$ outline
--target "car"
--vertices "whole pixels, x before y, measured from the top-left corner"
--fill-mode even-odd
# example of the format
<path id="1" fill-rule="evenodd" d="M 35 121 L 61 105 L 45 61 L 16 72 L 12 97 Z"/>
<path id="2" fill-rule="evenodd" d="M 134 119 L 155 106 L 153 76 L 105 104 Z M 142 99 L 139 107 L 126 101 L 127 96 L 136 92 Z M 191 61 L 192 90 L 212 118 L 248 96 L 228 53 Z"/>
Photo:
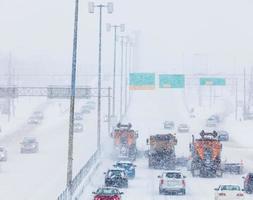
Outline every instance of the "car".
<path id="1" fill-rule="evenodd" d="M 92 110 L 94 110 L 96 106 L 94 105 L 96 104 L 87 104 L 85 105 L 87 109 Z"/>
<path id="2" fill-rule="evenodd" d="M 224 185 L 219 185 L 219 187 L 214 189 L 215 191 L 215 200 L 242 200 L 244 199 L 244 195 L 243 191 L 240 187 L 239 185 L 233 184 L 222 184 Z"/>
<path id="3" fill-rule="evenodd" d="M 44 117 L 43 113 L 39 111 L 34 111 L 36 112 L 33 112 L 32 116 L 35 118 L 40 119 L 38 120 L 42 120 Z"/>
<path id="4" fill-rule="evenodd" d="M 74 116 L 74 120 L 78 121 L 83 120 L 83 118 L 82 113 L 75 113 Z"/>
<path id="5" fill-rule="evenodd" d="M 180 167 L 187 167 L 188 161 L 189 159 L 188 158 L 184 156 L 179 156 L 181 157 L 177 157 L 176 160 L 176 165 Z"/>
<path id="6" fill-rule="evenodd" d="M 159 194 L 180 194 L 185 195 L 186 193 L 186 186 L 185 179 L 186 177 L 182 175 L 181 171 L 173 170 L 175 171 L 167 171 L 162 173 L 162 175 L 158 176 L 159 180 Z"/>
<path id="7" fill-rule="evenodd" d="M 206 122 L 206 126 L 209 127 L 216 127 L 218 123 L 216 118 L 212 117 L 209 117 Z"/>
<path id="8" fill-rule="evenodd" d="M 128 161 L 118 161 L 117 163 L 113 165 L 115 168 L 119 168 L 124 169 L 129 179 L 130 178 L 134 178 L 135 176 L 135 172 L 136 164 L 135 166 L 132 162 Z"/>
<path id="9" fill-rule="evenodd" d="M 248 173 L 244 178 L 243 176 L 244 182 L 244 189 L 246 193 L 252 194 L 253 192 L 253 173 Z"/>
<path id="10" fill-rule="evenodd" d="M 86 104 L 89 105 L 94 105 L 97 104 L 93 101 L 87 101 Z"/>
<path id="11" fill-rule="evenodd" d="M 172 121 L 165 121 L 164 124 L 164 129 L 173 129 L 175 126 L 174 122 Z"/>
<path id="12" fill-rule="evenodd" d="M 21 143 L 21 150 L 20 148 L 21 153 L 34 153 L 38 152 L 39 148 L 39 144 L 35 137 L 25 137 Z"/>
<path id="13" fill-rule="evenodd" d="M 81 113 L 84 114 L 89 114 L 91 112 L 89 108 L 85 106 L 82 106 L 81 109 Z"/>
<path id="14" fill-rule="evenodd" d="M 179 124 L 178 127 L 178 132 L 189 132 L 189 126 L 186 124 Z"/>
<path id="15" fill-rule="evenodd" d="M 30 117 L 29 118 L 27 122 L 29 124 L 31 124 L 36 125 L 41 123 L 41 120 L 39 118 L 32 116 Z"/>
<path id="16" fill-rule="evenodd" d="M 218 135 L 218 140 L 221 141 L 229 141 L 229 133 L 227 131 L 221 130 L 222 131 L 217 131 Z"/>
<path id="17" fill-rule="evenodd" d="M 108 171 L 104 173 L 105 175 L 105 185 L 106 187 L 110 187 L 127 188 L 128 186 L 128 178 L 126 173 L 124 169 L 109 169 Z"/>
<path id="18" fill-rule="evenodd" d="M 125 193 L 119 191 L 117 188 L 111 187 L 100 187 L 102 188 L 98 188 L 96 192 L 93 192 L 94 196 L 93 200 L 121 200 L 121 196 Z"/>
<path id="19" fill-rule="evenodd" d="M 0 147 L 0 161 L 7 161 L 7 151 L 4 147 Z"/>
<path id="20" fill-rule="evenodd" d="M 243 163 L 242 161 L 240 162 L 228 162 L 226 161 L 222 163 L 223 171 L 223 172 L 233 174 L 242 174 L 244 169 Z"/>
<path id="21" fill-rule="evenodd" d="M 74 123 L 74 132 L 76 133 L 83 132 L 83 125 L 80 123 Z"/>
<path id="22" fill-rule="evenodd" d="M 253 113 L 251 112 L 246 112 L 243 116 L 244 120 L 253 120 Z"/>

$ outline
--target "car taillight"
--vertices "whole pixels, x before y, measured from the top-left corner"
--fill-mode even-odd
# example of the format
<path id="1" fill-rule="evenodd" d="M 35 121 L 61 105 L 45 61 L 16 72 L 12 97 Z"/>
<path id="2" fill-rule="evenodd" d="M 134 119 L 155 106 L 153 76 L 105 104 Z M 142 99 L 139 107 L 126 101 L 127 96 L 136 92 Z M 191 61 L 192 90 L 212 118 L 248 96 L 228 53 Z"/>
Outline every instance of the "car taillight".
<path id="1" fill-rule="evenodd" d="M 185 180 L 182 180 L 182 184 L 185 188 Z"/>
<path id="2" fill-rule="evenodd" d="M 118 196 L 115 196 L 111 199 L 114 200 L 120 200 Z"/>
<path id="3" fill-rule="evenodd" d="M 226 194 L 224 193 L 219 193 L 219 196 L 226 196 Z"/>
<path id="4" fill-rule="evenodd" d="M 244 194 L 243 193 L 239 193 L 235 196 L 244 196 Z"/>
<path id="5" fill-rule="evenodd" d="M 164 180 L 162 178 L 160 181 L 161 186 L 163 183 L 164 185 Z"/>

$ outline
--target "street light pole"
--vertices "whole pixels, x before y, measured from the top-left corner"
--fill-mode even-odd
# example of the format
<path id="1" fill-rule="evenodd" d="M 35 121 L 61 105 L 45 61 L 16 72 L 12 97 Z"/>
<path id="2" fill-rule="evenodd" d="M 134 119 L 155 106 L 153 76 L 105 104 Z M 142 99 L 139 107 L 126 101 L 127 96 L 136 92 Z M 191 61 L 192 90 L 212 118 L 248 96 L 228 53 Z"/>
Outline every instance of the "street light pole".
<path id="1" fill-rule="evenodd" d="M 71 192 L 72 184 L 72 180 L 73 156 L 73 131 L 74 117 L 75 101 L 75 97 L 76 77 L 76 67 L 77 47 L 77 40 L 78 34 L 77 36 L 78 28 L 78 12 L 79 0 L 76 0 L 75 3 L 75 11 L 74 28 L 73 47 L 72 64 L 72 68 L 71 85 L 71 89 L 70 108 L 69 129 L 68 148 L 68 155 L 67 174 L 67 186 L 69 190 L 70 194 L 70 200 L 72 196 Z"/>
<path id="2" fill-rule="evenodd" d="M 120 123 L 122 119 L 122 112 L 123 96 L 123 76 L 124 60 L 123 56 L 124 54 L 124 36 L 121 36 L 121 66 L 120 81 Z"/>
<path id="3" fill-rule="evenodd" d="M 126 37 L 125 48 L 125 108 L 124 110 L 126 115 L 127 109 L 127 101 L 128 101 L 127 97 L 127 93 L 128 79 L 128 51 L 129 37 Z"/>
<path id="4" fill-rule="evenodd" d="M 116 73 L 117 57 L 117 31 L 119 28 L 121 32 L 124 32 L 125 30 L 125 26 L 124 24 L 116 25 L 107 24 L 107 31 L 111 31 L 111 27 L 113 27 L 114 31 L 114 50 L 113 67 L 113 92 L 112 113 L 113 117 L 115 117 L 115 102 L 116 94 L 115 96 L 116 86 Z M 108 117 L 110 117 L 109 115 Z"/>
<path id="5" fill-rule="evenodd" d="M 110 15 L 113 11 L 113 4 L 111 3 L 107 3 L 107 5 L 101 4 L 96 5 L 92 2 L 89 2 L 89 11 L 90 13 L 94 13 L 94 11 L 95 7 L 99 8 L 99 43 L 98 62 L 98 99 L 97 118 L 97 150 L 100 155 L 101 151 L 101 72 L 102 54 L 102 10 L 103 8 L 107 8 L 108 13 L 110 13 Z"/>

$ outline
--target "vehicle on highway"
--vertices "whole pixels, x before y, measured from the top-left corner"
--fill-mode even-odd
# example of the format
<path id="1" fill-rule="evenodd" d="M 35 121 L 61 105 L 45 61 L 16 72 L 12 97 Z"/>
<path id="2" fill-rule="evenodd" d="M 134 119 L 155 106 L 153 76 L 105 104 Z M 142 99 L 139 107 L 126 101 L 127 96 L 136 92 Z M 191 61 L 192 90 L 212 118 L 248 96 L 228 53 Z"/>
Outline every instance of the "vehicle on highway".
<path id="1" fill-rule="evenodd" d="M 229 141 L 229 133 L 227 131 L 221 130 L 216 132 L 218 133 L 218 140 L 221 141 Z"/>
<path id="2" fill-rule="evenodd" d="M 44 117 L 43 113 L 39 111 L 34 111 L 36 112 L 33 112 L 32 116 L 35 118 L 40 119 L 38 120 L 42 120 Z"/>
<path id="3" fill-rule="evenodd" d="M 124 169 L 129 179 L 130 178 L 134 178 L 135 176 L 135 172 L 136 164 L 135 166 L 132 162 L 128 161 L 118 161 L 117 163 L 113 165 L 116 168 Z"/>
<path id="4" fill-rule="evenodd" d="M 176 166 L 179 167 L 187 167 L 188 162 L 189 158 L 184 156 L 179 156 L 181 157 L 177 157 L 176 160 Z"/>
<path id="5" fill-rule="evenodd" d="M 80 123 L 74 123 L 74 132 L 76 133 L 83 132 L 83 125 Z"/>
<path id="6" fill-rule="evenodd" d="M 29 118 L 27 122 L 29 124 L 31 124 L 36 125 L 41 123 L 41 120 L 39 118 L 32 116 L 30 117 Z"/>
<path id="7" fill-rule="evenodd" d="M 190 129 L 188 125 L 186 124 L 179 124 L 178 126 L 178 130 L 177 128 L 178 132 L 182 132 L 180 133 L 185 132 L 189 132 Z"/>
<path id="8" fill-rule="evenodd" d="M 93 200 L 121 200 L 121 195 L 125 194 L 124 193 L 119 191 L 117 188 L 111 187 L 102 187 L 96 190 L 98 191 L 94 192 L 93 191 L 94 196 Z"/>
<path id="9" fill-rule="evenodd" d="M 7 161 L 7 151 L 4 147 L 0 147 L 0 161 Z"/>
<path id="10" fill-rule="evenodd" d="M 176 166 L 176 154 L 175 147 L 177 144 L 177 140 L 174 134 L 161 134 L 151 135 L 149 139 L 146 140 L 147 144 L 148 146 L 149 144 L 148 159 L 148 164 L 149 168 L 162 169 L 170 170 L 174 170 Z"/>
<path id="11" fill-rule="evenodd" d="M 163 175 L 158 176 L 159 180 L 159 194 L 180 194 L 185 195 L 186 193 L 186 187 L 185 178 L 187 178 L 183 175 L 182 175 L 181 171 L 167 171 L 163 173 L 161 174 Z"/>
<path id="12" fill-rule="evenodd" d="M 86 104 L 86 106 L 85 104 L 86 108 L 90 110 L 94 110 L 96 108 L 95 104 Z"/>
<path id="13" fill-rule="evenodd" d="M 223 172 L 225 173 L 236 174 L 242 174 L 244 169 L 243 163 L 241 162 L 230 162 L 224 161 L 226 162 L 222 163 Z"/>
<path id="14" fill-rule="evenodd" d="M 222 185 L 221 185 L 217 188 L 213 189 L 215 190 L 215 200 L 243 200 L 244 198 L 243 188 L 242 190 L 239 185 L 231 184 L 224 184 Z"/>
<path id="15" fill-rule="evenodd" d="M 39 148 L 39 144 L 35 137 L 25 137 L 21 143 L 21 150 L 20 148 L 21 153 L 34 153 L 38 152 Z"/>
<path id="16" fill-rule="evenodd" d="M 176 124 L 172 121 L 164 121 L 163 126 L 164 124 L 164 129 L 174 129 L 175 125 Z"/>
<path id="17" fill-rule="evenodd" d="M 83 116 L 82 113 L 75 113 L 74 116 L 74 120 L 78 121 L 83 120 Z"/>
<path id="18" fill-rule="evenodd" d="M 96 105 L 96 102 L 94 101 L 87 101 L 86 104 L 89 105 Z"/>
<path id="19" fill-rule="evenodd" d="M 244 189 L 246 193 L 252 194 L 253 192 L 253 173 L 248 173 L 244 178 L 243 176 L 244 182 Z"/>
<path id="20" fill-rule="evenodd" d="M 105 186 L 110 187 L 127 188 L 128 186 L 128 178 L 126 173 L 124 169 L 109 169 L 108 171 L 104 173 L 105 175 Z"/>
<path id="21" fill-rule="evenodd" d="M 208 118 L 206 122 L 206 126 L 209 127 L 216 127 L 218 124 L 217 119 L 214 117 L 212 116 Z"/>
<path id="22" fill-rule="evenodd" d="M 218 133 L 216 131 L 210 132 L 205 132 L 203 129 L 200 133 L 200 138 L 196 139 L 194 135 L 192 135 L 192 142 L 189 147 L 190 147 L 191 157 L 192 158 L 191 163 L 191 172 L 193 177 L 222 177 L 223 173 L 221 162 L 222 143 L 217 139 L 217 137 Z"/>
<path id="23" fill-rule="evenodd" d="M 81 113 L 84 114 L 89 114 L 91 112 L 89 108 L 85 106 L 82 106 L 81 109 Z"/>

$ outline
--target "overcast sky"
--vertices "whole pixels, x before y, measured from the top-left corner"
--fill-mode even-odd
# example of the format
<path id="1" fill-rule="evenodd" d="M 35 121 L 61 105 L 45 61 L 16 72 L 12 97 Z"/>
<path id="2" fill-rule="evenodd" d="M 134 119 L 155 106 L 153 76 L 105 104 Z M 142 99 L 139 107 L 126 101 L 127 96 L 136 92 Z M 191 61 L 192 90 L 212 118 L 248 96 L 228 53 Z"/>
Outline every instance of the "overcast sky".
<path id="1" fill-rule="evenodd" d="M 104 12 L 104 22 L 125 23 L 129 34 L 138 30 L 140 34 L 139 45 L 139 70 L 154 71 L 160 72 L 171 71 L 179 72 L 183 70 L 188 71 L 205 66 L 212 73 L 228 70 L 232 72 L 238 71 L 240 67 L 253 65 L 253 2 L 249 0 L 114 0 L 114 13 L 110 15 Z M 53 70 L 54 73 L 69 72 L 71 67 L 74 0 L 0 0 L 0 23 L 1 27 L 0 48 L 1 69 L 6 63 L 7 55 L 11 52 L 15 60 L 15 67 L 20 69 L 27 68 L 30 72 L 32 67 L 36 73 L 44 72 Z M 88 0 L 80 0 L 79 42 L 78 57 L 78 69 L 88 69 L 90 65 L 97 65 L 98 27 L 98 13 L 90 15 L 87 11 Z M 103 61 L 108 69 L 112 63 L 112 33 L 103 32 Z"/>

